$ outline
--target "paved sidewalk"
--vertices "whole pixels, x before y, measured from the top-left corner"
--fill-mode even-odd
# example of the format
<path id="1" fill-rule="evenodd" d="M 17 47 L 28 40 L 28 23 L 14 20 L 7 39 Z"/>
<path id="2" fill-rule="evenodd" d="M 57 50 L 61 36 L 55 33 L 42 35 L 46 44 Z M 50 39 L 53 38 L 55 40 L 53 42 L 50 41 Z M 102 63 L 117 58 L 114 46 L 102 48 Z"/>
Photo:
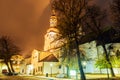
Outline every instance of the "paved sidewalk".
<path id="1" fill-rule="evenodd" d="M 69 78 L 70 79 L 66 78 L 59 78 L 51 77 L 47 76 L 49 77 L 43 76 L 37 76 L 31 75 L 27 76 L 29 75 L 25 75 L 11 76 L 5 76 L 1 74 L 0 75 L 0 80 L 76 80 L 76 77 L 72 77 L 71 79 Z M 102 74 L 104 75 L 100 74 L 86 74 L 86 79 L 89 80 L 108 80 L 107 77 L 107 75 Z M 109 80 L 120 80 L 120 75 L 116 75 L 116 77 L 114 78 L 109 77 L 112 78 Z M 79 75 L 77 80 L 80 80 L 80 76 Z"/>
<path id="2" fill-rule="evenodd" d="M 37 76 L 35 77 L 42 78 L 43 78 L 47 80 L 74 80 L 74 79 L 62 78 L 49 77 L 41 76 Z"/>
<path id="3" fill-rule="evenodd" d="M 108 76 L 105 74 L 86 74 L 86 79 L 89 80 L 107 80 Z M 39 76 L 35 76 L 39 78 L 43 78 L 47 80 L 76 80 L 76 77 L 72 77 L 71 79 L 65 78 L 59 78 L 51 77 Z M 116 77 L 114 78 L 109 77 L 112 78 L 110 80 L 112 79 L 117 80 L 120 80 L 120 75 L 116 75 Z M 77 80 L 80 80 L 80 76 L 79 77 L 78 75 Z M 116 79 L 116 78 L 117 78 L 118 79 Z"/>

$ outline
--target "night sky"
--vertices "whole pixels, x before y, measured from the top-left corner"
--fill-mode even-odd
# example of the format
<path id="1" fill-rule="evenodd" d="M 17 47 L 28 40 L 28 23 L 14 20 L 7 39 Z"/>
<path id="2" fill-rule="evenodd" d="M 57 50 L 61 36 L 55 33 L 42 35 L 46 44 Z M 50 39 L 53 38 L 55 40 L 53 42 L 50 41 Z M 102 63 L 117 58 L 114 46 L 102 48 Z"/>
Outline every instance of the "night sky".
<path id="1" fill-rule="evenodd" d="M 46 32 L 46 31 L 49 27 L 50 8 L 50 0 L 0 0 L 0 35 L 5 35 L 10 36 L 15 43 L 20 47 L 22 51 L 21 54 L 26 55 L 26 54 L 30 54 L 33 49 L 43 50 L 44 40 L 44 36 Z M 108 2 L 111 0 L 94 0 L 95 2 L 93 3 L 97 3 L 103 8 L 109 7 L 108 6 Z"/>

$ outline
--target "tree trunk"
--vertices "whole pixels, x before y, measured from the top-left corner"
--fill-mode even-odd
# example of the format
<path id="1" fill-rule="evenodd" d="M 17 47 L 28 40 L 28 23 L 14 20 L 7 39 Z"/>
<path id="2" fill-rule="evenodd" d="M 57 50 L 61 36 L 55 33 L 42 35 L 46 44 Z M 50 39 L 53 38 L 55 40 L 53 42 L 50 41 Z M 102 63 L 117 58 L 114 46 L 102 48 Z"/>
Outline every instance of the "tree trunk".
<path id="1" fill-rule="evenodd" d="M 109 65 L 110 65 L 110 70 L 112 78 L 113 77 L 115 77 L 115 76 L 112 65 L 110 61 L 109 56 L 107 53 L 107 51 L 105 45 L 106 44 L 102 44 L 102 46 L 105 52 L 106 60 L 107 60 Z"/>
<path id="2" fill-rule="evenodd" d="M 82 63 L 80 57 L 79 45 L 77 40 L 75 40 L 76 44 L 74 45 L 76 45 L 77 55 L 78 61 L 79 69 L 81 76 L 81 80 L 86 80 L 86 78 L 83 70 Z"/>
<path id="3" fill-rule="evenodd" d="M 5 62 L 5 63 L 7 66 L 9 73 L 11 73 L 11 69 L 10 68 L 8 62 Z"/>
<path id="4" fill-rule="evenodd" d="M 10 65 L 12 72 L 15 72 L 12 64 L 12 61 L 10 59 Z"/>

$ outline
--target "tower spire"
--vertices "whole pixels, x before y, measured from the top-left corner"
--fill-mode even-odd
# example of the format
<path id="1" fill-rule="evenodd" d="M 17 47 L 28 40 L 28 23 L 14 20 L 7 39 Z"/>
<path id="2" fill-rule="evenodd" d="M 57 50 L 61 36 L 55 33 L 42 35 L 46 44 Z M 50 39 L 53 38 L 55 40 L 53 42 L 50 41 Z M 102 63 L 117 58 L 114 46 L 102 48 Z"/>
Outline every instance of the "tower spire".
<path id="1" fill-rule="evenodd" d="M 50 27 L 56 27 L 57 25 L 57 19 L 56 14 L 54 9 L 52 9 L 52 13 L 50 19 Z"/>
<path id="2" fill-rule="evenodd" d="M 54 9 L 52 9 L 52 16 L 57 16 L 54 14 L 56 14 Z"/>

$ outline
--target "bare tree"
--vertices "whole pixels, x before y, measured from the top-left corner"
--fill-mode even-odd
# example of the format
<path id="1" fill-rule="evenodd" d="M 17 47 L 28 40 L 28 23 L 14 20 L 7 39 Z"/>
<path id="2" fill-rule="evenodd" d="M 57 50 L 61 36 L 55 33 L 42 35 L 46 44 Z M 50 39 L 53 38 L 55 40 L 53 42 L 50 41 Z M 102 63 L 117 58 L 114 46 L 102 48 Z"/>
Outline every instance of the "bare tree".
<path id="1" fill-rule="evenodd" d="M 84 17 L 85 9 L 87 2 L 86 0 L 54 0 L 52 5 L 53 9 L 55 9 L 57 13 L 58 17 L 58 27 L 57 27 L 60 32 L 62 38 L 66 40 L 66 42 L 74 42 L 74 48 L 76 49 L 76 53 L 78 60 L 79 69 L 81 76 L 81 80 L 86 80 L 86 79 L 83 69 L 81 59 L 80 60 L 81 53 L 79 49 L 79 42 L 81 37 L 83 36 L 81 24 L 81 19 Z"/>
<path id="2" fill-rule="evenodd" d="M 108 53 L 105 44 L 106 46 L 106 42 L 105 42 L 107 38 L 106 39 L 106 35 L 105 37 L 104 34 L 102 33 L 104 33 L 103 29 L 105 25 L 105 23 L 104 23 L 106 19 L 106 12 L 104 10 L 102 11 L 99 6 L 98 8 L 96 5 L 91 5 L 93 6 L 88 6 L 86 9 L 86 17 L 84 17 L 83 22 L 83 26 L 85 26 L 90 29 L 91 29 L 91 31 L 95 34 L 97 35 L 95 35 L 96 39 L 95 39 L 97 43 L 98 44 L 102 45 L 102 46 L 104 50 L 104 53 L 106 54 L 104 54 L 107 61 L 110 66 L 111 74 L 113 76 L 115 76 L 112 65 L 110 61 L 109 55 L 109 51 Z"/>
<path id="3" fill-rule="evenodd" d="M 14 70 L 12 66 L 11 56 L 12 57 L 14 55 L 18 54 L 20 51 L 20 49 L 14 44 L 10 38 L 6 36 L 2 36 L 0 39 L 0 55 L 2 58 L 3 60 L 4 58 L 4 61 L 8 68 L 8 70 L 10 73 L 15 71 Z M 10 62 L 10 66 L 9 64 Z"/>

